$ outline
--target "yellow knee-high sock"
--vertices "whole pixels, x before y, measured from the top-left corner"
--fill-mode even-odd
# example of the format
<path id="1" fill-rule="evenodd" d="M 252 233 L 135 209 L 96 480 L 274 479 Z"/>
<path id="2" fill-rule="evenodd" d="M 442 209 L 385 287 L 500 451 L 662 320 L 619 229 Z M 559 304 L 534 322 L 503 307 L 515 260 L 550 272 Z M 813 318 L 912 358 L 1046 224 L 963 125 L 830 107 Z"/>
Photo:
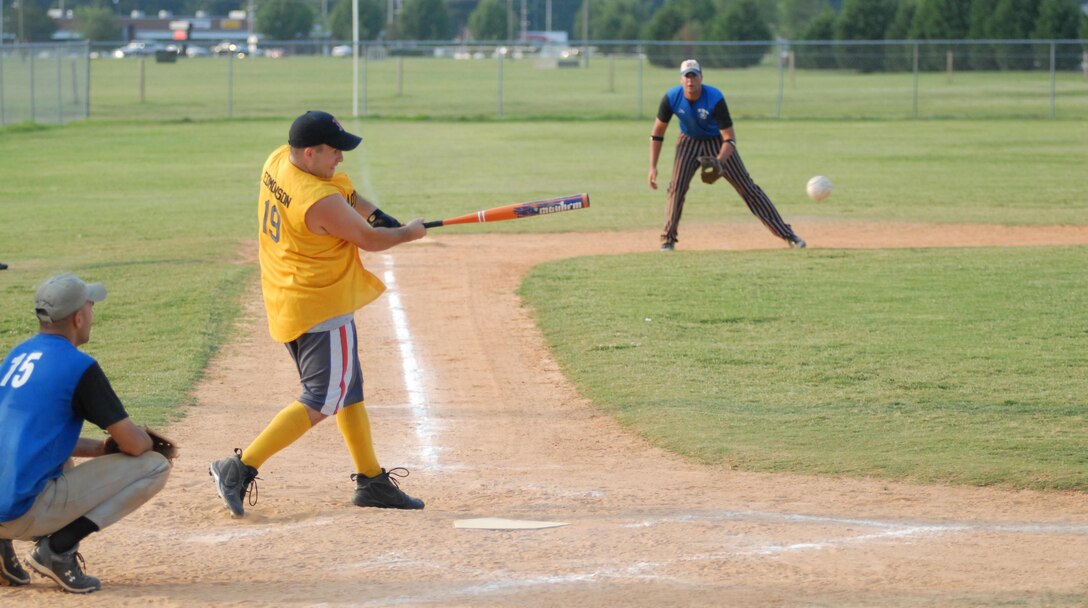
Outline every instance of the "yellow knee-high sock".
<path id="1" fill-rule="evenodd" d="M 242 457 L 243 463 L 253 467 L 258 468 L 273 455 L 291 444 L 307 432 L 312 425 L 305 405 L 297 400 L 281 410 L 244 451 Z"/>
<path id="2" fill-rule="evenodd" d="M 373 448 L 369 419 L 363 401 L 342 408 L 336 415 L 337 425 L 344 439 L 356 467 L 356 472 L 368 477 L 372 477 L 381 473 L 381 468 Z"/>

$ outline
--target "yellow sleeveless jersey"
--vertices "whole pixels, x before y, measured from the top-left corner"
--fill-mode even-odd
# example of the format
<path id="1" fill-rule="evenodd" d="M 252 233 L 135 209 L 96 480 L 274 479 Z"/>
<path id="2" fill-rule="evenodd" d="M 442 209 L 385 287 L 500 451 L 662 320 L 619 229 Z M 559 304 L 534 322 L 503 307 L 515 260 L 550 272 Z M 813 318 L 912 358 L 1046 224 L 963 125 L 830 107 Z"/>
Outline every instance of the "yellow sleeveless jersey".
<path id="1" fill-rule="evenodd" d="M 289 161 L 290 147 L 285 144 L 271 154 L 263 167 L 258 204 L 259 240 L 259 257 L 263 293 L 271 336 L 282 344 L 294 340 L 317 324 L 333 317 L 353 312 L 377 298 L 385 289 L 384 284 L 362 266 L 356 246 L 335 236 L 313 234 L 305 224 L 305 213 L 316 201 L 339 192 L 351 203 L 356 192 L 346 174 L 338 173 L 330 180 L 304 172 Z"/>

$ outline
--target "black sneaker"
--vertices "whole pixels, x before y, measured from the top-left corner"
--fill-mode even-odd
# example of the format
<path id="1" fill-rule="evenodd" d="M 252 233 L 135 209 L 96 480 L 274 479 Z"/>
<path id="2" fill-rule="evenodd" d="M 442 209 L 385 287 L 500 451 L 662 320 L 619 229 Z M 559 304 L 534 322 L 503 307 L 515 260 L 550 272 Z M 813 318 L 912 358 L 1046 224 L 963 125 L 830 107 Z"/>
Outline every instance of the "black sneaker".
<path id="1" fill-rule="evenodd" d="M 370 507 L 404 509 L 424 509 L 424 501 L 408 495 L 400 489 L 397 480 L 391 477 L 391 473 L 397 477 L 406 477 L 409 473 L 407 469 L 398 467 L 387 471 L 383 468 L 380 474 L 373 477 L 367 477 L 361 474 L 352 474 L 351 479 L 356 482 L 357 486 L 353 499 L 354 505 L 362 507 Z"/>
<path id="2" fill-rule="evenodd" d="M 30 581 L 30 576 L 21 565 L 15 553 L 12 540 L 0 540 L 0 585 L 21 586 L 28 584 Z"/>
<path id="3" fill-rule="evenodd" d="M 101 586 L 100 582 L 97 578 L 85 575 L 82 569 L 84 562 L 82 557 L 78 552 L 78 546 L 64 553 L 54 553 L 49 546 L 48 537 L 39 540 L 28 557 L 28 565 L 40 574 L 55 581 L 66 591 L 73 593 L 88 593 L 100 590 Z"/>
<path id="4" fill-rule="evenodd" d="M 660 250 L 661 251 L 673 251 L 675 248 L 675 243 L 671 242 L 666 242 L 661 245 Z"/>
<path id="5" fill-rule="evenodd" d="M 799 249 L 803 249 L 807 247 L 806 241 L 795 235 L 788 238 L 787 241 L 790 248 Z"/>
<path id="6" fill-rule="evenodd" d="M 235 517 L 244 517 L 244 499 L 248 492 L 250 496 L 250 506 L 255 505 L 257 501 L 257 487 L 255 482 L 259 471 L 255 468 L 244 464 L 241 459 L 242 450 L 236 448 L 234 456 L 214 461 L 210 466 L 209 473 L 214 479 L 217 491 L 227 507 Z"/>

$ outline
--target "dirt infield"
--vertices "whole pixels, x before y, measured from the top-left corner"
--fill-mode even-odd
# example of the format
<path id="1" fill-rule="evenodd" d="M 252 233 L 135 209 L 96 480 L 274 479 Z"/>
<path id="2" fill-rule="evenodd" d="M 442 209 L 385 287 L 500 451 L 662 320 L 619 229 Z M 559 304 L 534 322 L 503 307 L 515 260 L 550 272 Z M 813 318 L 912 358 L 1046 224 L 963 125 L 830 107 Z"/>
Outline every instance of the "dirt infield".
<path id="1" fill-rule="evenodd" d="M 0 606 L 648 606 L 1088 606 L 1088 496 L 1077 494 L 1024 492 L 744 473 L 697 465 L 650 446 L 592 409 L 562 375 L 514 291 L 529 267 L 552 258 L 656 249 L 656 232 L 543 235 L 459 235 L 448 229 L 386 254 L 366 254 L 364 261 L 391 289 L 358 315 L 368 407 L 383 466 L 411 468 L 403 487 L 428 502 L 423 512 L 392 512 L 352 507 L 351 461 L 334 424 L 326 422 L 268 462 L 260 472 L 259 500 L 243 521 L 230 519 L 207 476 L 207 463 L 245 445 L 297 392 L 296 372 L 286 351 L 268 337 L 257 291 L 250 292 L 239 336 L 215 358 L 185 420 L 167 430 L 184 448 L 165 492 L 130 518 L 84 542 L 87 571 L 103 580 L 103 591 L 80 599 L 64 596 L 40 577 L 23 589 L 0 588 Z M 1088 228 L 796 222 L 812 248 L 1088 244 Z M 783 256 L 798 255 L 753 222 L 685 227 L 679 249 L 780 249 Z M 554 521 L 569 525 L 541 530 L 498 531 L 454 529 L 454 520 L 486 517 Z"/>

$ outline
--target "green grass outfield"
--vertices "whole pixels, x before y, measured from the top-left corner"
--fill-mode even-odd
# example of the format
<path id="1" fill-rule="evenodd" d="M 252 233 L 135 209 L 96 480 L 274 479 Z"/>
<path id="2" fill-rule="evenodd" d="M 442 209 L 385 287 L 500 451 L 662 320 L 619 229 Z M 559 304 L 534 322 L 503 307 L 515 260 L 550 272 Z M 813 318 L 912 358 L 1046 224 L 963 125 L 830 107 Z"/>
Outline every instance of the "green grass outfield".
<path id="1" fill-rule="evenodd" d="M 525 289 L 565 367 L 586 394 L 640 432 L 692 457 L 755 470 L 783 470 L 1032 487 L 1088 489 L 1088 437 L 1084 420 L 1085 248 L 871 252 L 783 251 L 630 256 L 615 260 L 584 260 L 538 269 Z M 13 267 L 0 273 L 0 351 L 35 332 L 30 300 L 36 283 L 59 269 L 108 284 L 111 298 L 99 308 L 91 353 L 98 357 L 137 419 L 155 425 L 184 409 L 190 390 L 240 314 L 240 293 L 256 279 L 255 267 L 238 261 L 255 232 L 255 197 L 260 164 L 272 147 L 283 141 L 291 118 L 158 122 L 97 119 L 60 128 L 10 127 L 0 131 L 0 259 Z M 836 219 L 989 222 L 1009 224 L 1088 224 L 1087 123 L 1067 120 L 929 121 L 752 121 L 737 124 L 741 150 L 751 172 L 793 224 Z M 594 205 L 582 213 L 448 230 L 543 233 L 658 227 L 664 195 L 645 186 L 649 121 L 346 121 L 365 136 L 365 148 L 342 165 L 363 192 L 396 216 L 438 218 L 503 203 L 585 191 Z M 756 221 L 733 195 L 697 186 L 685 212 L 685 221 Z M 615 312 L 615 323 L 565 327 L 545 311 L 569 304 L 574 293 L 582 308 Z M 599 371 L 613 356 L 649 361 L 637 383 L 616 375 L 612 387 Z M 828 174 L 837 184 L 832 199 L 816 204 L 803 197 L 803 183 L 813 174 Z M 677 353 L 702 375 L 669 392 Z M 611 272 L 628 278 L 633 295 L 621 306 L 607 295 Z M 770 340 L 763 330 L 772 328 L 803 336 L 804 344 Z M 642 339 L 643 332 L 681 329 L 674 340 Z M 660 169 L 669 173 L 673 128 Z M 638 399 L 622 392 L 640 386 Z"/>

